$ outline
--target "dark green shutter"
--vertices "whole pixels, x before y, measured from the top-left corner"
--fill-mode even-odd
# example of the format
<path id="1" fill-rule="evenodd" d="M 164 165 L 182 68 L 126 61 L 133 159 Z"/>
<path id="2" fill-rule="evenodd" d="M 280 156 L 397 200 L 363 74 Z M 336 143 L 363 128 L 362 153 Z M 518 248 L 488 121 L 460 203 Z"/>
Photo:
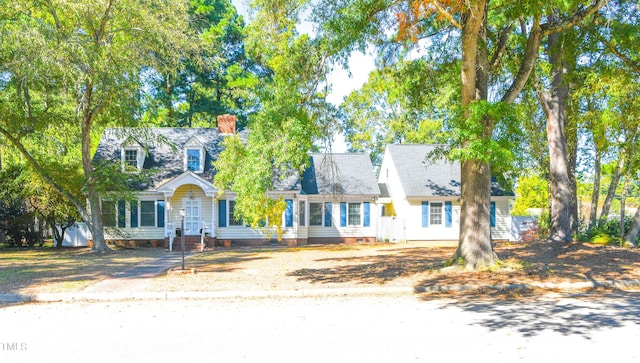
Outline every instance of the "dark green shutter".
<path id="1" fill-rule="evenodd" d="M 125 201 L 118 201 L 118 227 L 121 228 L 125 228 L 126 224 L 125 214 L 126 212 L 126 206 Z"/>
<path id="2" fill-rule="evenodd" d="M 138 226 L 138 203 L 137 201 L 133 201 L 131 202 L 130 203 L 130 212 L 131 224 L 131 228 L 137 228 Z"/>
<path id="3" fill-rule="evenodd" d="M 218 215 L 219 227 L 227 227 L 227 205 L 226 200 L 219 200 L 218 203 Z"/>

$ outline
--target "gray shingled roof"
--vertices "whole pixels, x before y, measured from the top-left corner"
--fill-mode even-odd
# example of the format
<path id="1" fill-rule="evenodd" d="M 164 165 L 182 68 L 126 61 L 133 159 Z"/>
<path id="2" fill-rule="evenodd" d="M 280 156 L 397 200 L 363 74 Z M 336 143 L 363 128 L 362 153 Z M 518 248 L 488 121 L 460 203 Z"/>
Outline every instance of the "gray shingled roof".
<path id="1" fill-rule="evenodd" d="M 108 128 L 104 132 L 94 156 L 95 161 L 105 160 L 120 163 L 122 145 L 132 138 L 148 151 L 143 168 L 152 171 L 149 182 L 134 186 L 138 190 L 153 190 L 184 173 L 184 145 L 195 137 L 204 145 L 206 152 L 204 171 L 200 176 L 211 183 L 215 175 L 215 170 L 212 165 L 222 150 L 222 142 L 225 136 L 219 134 L 217 128 L 166 128 L 132 129 Z M 311 154 L 311 166 L 304 172 L 302 182 L 297 172 L 290 170 L 284 173 L 275 173 L 272 179 L 274 190 L 282 191 L 303 189 L 307 194 L 355 194 L 376 195 L 380 193 L 369 156 L 365 154 Z M 240 136 L 245 142 L 249 131 L 239 131 Z"/>
<path id="2" fill-rule="evenodd" d="M 413 144 L 387 145 L 388 152 L 398 172 L 401 185 L 407 197 L 430 197 L 434 196 L 449 197 L 461 196 L 461 170 L 459 161 L 447 161 L 443 159 L 429 159 L 430 155 L 439 145 Z M 507 195 L 497 182 L 492 182 L 492 196 L 498 196 Z"/>
<path id="3" fill-rule="evenodd" d="M 172 179 L 184 173 L 183 161 L 185 144 L 194 137 L 203 144 L 206 152 L 204 168 L 204 172 L 200 176 L 211 183 L 216 172 L 211 163 L 219 156 L 222 149 L 221 143 L 224 139 L 223 135 L 219 134 L 217 128 L 166 128 L 134 129 L 106 128 L 94 156 L 94 161 L 105 160 L 120 163 L 120 151 L 123 143 L 132 138 L 143 146 L 148 152 L 142 169 L 151 170 L 150 182 L 135 187 L 139 190 L 147 190 L 154 189 Z M 248 131 L 239 131 L 240 137 L 245 141 Z"/>
<path id="4" fill-rule="evenodd" d="M 311 153 L 311 165 L 307 168 L 303 174 L 302 187 L 303 192 L 310 194 L 319 194 L 368 195 L 376 196 L 380 194 L 380 190 L 378 186 L 373 167 L 369 155 L 362 153 L 331 154 Z"/>

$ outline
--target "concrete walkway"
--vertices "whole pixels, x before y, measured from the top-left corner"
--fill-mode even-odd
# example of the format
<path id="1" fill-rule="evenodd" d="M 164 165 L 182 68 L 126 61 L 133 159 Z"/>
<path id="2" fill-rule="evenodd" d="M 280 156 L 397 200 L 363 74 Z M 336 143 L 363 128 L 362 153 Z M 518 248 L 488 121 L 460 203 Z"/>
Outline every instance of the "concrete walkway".
<path id="1" fill-rule="evenodd" d="M 91 285 L 79 292 L 57 293 L 15 294 L 0 294 L 0 303 L 39 302 L 65 301 L 86 300 L 117 300 L 130 299 L 149 298 L 135 293 L 148 283 L 150 278 L 156 277 L 174 267 L 181 265 L 182 259 L 182 253 L 171 253 L 167 252 L 163 256 L 143 262 L 123 271 L 116 273 L 109 278 L 100 281 Z M 185 259 L 195 254 L 188 251 L 185 255 Z"/>

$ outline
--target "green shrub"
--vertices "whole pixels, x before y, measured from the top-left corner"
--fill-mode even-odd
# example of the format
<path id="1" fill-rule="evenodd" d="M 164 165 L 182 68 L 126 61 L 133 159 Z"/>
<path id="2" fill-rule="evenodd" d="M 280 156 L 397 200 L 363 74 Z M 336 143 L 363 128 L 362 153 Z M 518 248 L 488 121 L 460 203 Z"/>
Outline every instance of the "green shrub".
<path id="1" fill-rule="evenodd" d="M 578 235 L 578 239 L 582 241 L 586 241 L 601 245 L 617 245 L 621 244 L 620 231 L 620 223 L 619 219 L 611 219 L 591 227 Z M 631 217 L 627 217 L 625 220 L 625 233 L 629 231 L 631 226 Z"/>

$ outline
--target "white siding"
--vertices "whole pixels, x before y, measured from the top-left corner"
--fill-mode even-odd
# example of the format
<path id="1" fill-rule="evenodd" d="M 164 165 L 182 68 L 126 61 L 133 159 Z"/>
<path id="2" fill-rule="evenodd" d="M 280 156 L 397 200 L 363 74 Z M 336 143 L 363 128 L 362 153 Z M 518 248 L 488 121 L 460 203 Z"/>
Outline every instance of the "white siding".
<path id="1" fill-rule="evenodd" d="M 235 239 L 239 240 L 262 239 L 277 239 L 276 228 L 274 227 L 267 230 L 259 229 L 255 229 L 243 226 L 228 226 L 230 216 L 226 216 L 227 226 L 225 227 L 220 227 L 218 223 L 219 219 L 218 212 L 218 205 L 219 201 L 217 201 L 215 205 L 215 215 L 216 213 L 215 223 L 216 237 L 219 239 Z M 284 212 L 280 222 L 283 227 L 283 233 L 282 238 L 285 239 L 302 238 L 306 237 L 306 229 L 304 230 L 305 236 L 300 236 L 297 225 L 298 217 L 298 199 L 291 196 L 283 196 L 283 198 L 293 200 L 293 227 L 284 228 Z M 225 195 L 225 197 L 220 199 L 225 201 L 234 200 L 233 192 Z M 228 204 L 226 210 L 229 214 Z"/>
<path id="2" fill-rule="evenodd" d="M 131 228 L 131 211 L 130 202 L 125 202 L 125 228 L 117 228 L 109 227 L 105 228 L 105 239 L 114 239 L 118 240 L 125 239 L 146 239 L 157 240 L 164 239 L 165 227 L 151 227 L 147 226 L 143 227 L 140 226 L 140 201 L 164 201 L 162 194 L 154 193 L 145 193 L 138 196 L 138 227 Z M 117 224 L 118 212 L 118 202 L 116 202 L 116 222 Z M 157 215 L 156 217 L 156 224 L 157 222 Z"/>
<path id="3" fill-rule="evenodd" d="M 511 236 L 510 230 L 511 228 L 511 219 L 509 207 L 509 198 L 501 198 L 499 199 L 495 198 L 494 200 L 496 207 L 496 226 L 491 228 L 491 238 L 494 239 L 505 240 L 509 240 Z"/>
<path id="4" fill-rule="evenodd" d="M 330 227 L 320 226 L 308 226 L 308 238 L 347 238 L 376 237 L 377 219 L 380 213 L 377 205 L 372 201 L 372 197 L 368 196 L 344 196 L 340 199 L 327 197 L 315 196 L 309 196 L 307 206 L 311 203 L 321 203 L 328 202 L 332 203 L 332 222 Z M 361 207 L 361 226 L 352 226 L 340 227 L 340 202 L 353 203 L 359 203 L 370 202 L 370 225 L 367 227 L 362 226 L 363 222 L 363 207 Z M 307 213 L 307 226 L 309 223 L 309 213 Z"/>
<path id="5" fill-rule="evenodd" d="M 140 226 L 141 218 L 138 216 L 138 227 L 131 229 L 131 222 L 130 203 L 126 202 L 125 224 L 126 228 L 105 228 L 105 238 L 110 239 L 165 239 L 165 229 L 171 227 L 174 231 L 181 226 L 181 222 L 180 209 L 183 208 L 183 200 L 191 198 L 194 200 L 200 200 L 200 228 L 207 227 L 212 228 L 213 198 L 206 196 L 201 188 L 195 185 L 188 184 L 178 188 L 174 194 L 165 204 L 165 227 L 144 227 Z M 141 193 L 138 197 L 138 201 L 165 201 L 164 195 L 160 193 Z M 140 213 L 140 205 L 138 205 L 138 213 Z"/>
<path id="6" fill-rule="evenodd" d="M 407 234 L 406 236 L 407 240 L 457 240 L 459 236 L 460 210 L 460 202 L 441 199 L 424 199 L 430 203 L 439 202 L 444 205 L 445 201 L 452 201 L 452 223 L 451 227 L 445 227 L 445 225 L 435 225 L 429 224 L 428 228 L 422 226 L 422 200 L 418 200 L 404 201 L 402 209 L 403 217 L 406 218 Z M 444 210 L 443 217 L 444 219 Z"/>

